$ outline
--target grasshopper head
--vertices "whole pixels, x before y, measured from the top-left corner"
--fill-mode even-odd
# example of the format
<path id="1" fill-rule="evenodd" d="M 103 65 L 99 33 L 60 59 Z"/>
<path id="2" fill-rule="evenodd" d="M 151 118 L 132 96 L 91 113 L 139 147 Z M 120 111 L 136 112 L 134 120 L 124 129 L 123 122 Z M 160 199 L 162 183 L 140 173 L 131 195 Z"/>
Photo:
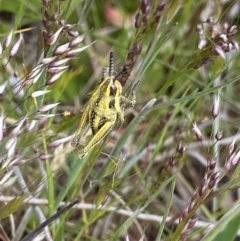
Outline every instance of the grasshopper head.
<path id="1" fill-rule="evenodd" d="M 122 86 L 119 81 L 114 79 L 116 77 L 112 76 L 109 76 L 105 78 L 104 77 L 100 84 L 100 86 L 99 88 L 102 94 L 106 95 L 104 96 L 119 97 L 121 95 L 122 91 Z"/>
<path id="2" fill-rule="evenodd" d="M 99 83 L 101 92 L 106 96 L 117 97 L 118 97 L 121 95 L 122 91 L 122 86 L 118 80 L 117 79 L 118 75 L 119 77 L 119 73 L 116 73 L 114 70 L 114 62 L 113 53 L 111 52 L 110 51 L 109 67 L 107 67 L 103 68 L 103 76 Z"/>

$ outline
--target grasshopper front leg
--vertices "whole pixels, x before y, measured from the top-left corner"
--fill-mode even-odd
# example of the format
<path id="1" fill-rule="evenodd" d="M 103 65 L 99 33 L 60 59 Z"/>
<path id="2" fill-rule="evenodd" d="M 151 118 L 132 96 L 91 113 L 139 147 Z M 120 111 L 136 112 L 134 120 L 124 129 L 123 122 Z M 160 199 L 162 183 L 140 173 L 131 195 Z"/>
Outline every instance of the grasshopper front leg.
<path id="1" fill-rule="evenodd" d="M 132 105 L 134 107 L 136 103 L 136 94 L 135 90 L 137 86 L 138 83 L 137 83 L 132 90 L 132 98 L 131 100 L 127 98 L 124 96 L 120 96 L 120 102 L 124 104 L 121 105 L 121 112 L 117 112 L 118 116 L 118 117 L 120 120 L 122 124 L 124 121 L 124 110 L 125 104 L 130 105 Z"/>
<path id="2" fill-rule="evenodd" d="M 90 107 L 88 105 L 86 109 L 84 112 L 78 128 L 74 137 L 71 143 L 72 146 L 75 147 L 79 146 L 80 142 L 80 140 L 85 131 L 88 124 L 88 120 L 89 112 Z"/>
<path id="3" fill-rule="evenodd" d="M 101 141 L 112 129 L 115 122 L 115 120 L 108 120 L 99 130 L 93 137 L 89 143 L 88 143 L 86 147 L 79 152 L 79 158 L 81 159 L 85 157 L 91 149 Z"/>
<path id="4" fill-rule="evenodd" d="M 127 98 L 124 96 L 120 96 L 120 101 L 125 104 L 129 104 L 133 106 L 134 107 L 136 103 L 136 89 L 139 83 L 139 80 L 134 86 L 132 89 L 132 98 L 131 100 Z"/>

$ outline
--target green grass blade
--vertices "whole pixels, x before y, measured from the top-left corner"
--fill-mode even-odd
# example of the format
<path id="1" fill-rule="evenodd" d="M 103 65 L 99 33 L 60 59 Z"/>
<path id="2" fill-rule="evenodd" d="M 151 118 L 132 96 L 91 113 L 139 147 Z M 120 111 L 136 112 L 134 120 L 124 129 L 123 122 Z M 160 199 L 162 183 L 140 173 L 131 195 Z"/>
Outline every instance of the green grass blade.
<path id="1" fill-rule="evenodd" d="M 225 240 L 231 241 L 235 240 L 236 235 L 240 225 L 240 203 L 238 203 L 238 204 L 225 214 L 214 226 L 201 240 L 202 241 L 227 241 Z"/>

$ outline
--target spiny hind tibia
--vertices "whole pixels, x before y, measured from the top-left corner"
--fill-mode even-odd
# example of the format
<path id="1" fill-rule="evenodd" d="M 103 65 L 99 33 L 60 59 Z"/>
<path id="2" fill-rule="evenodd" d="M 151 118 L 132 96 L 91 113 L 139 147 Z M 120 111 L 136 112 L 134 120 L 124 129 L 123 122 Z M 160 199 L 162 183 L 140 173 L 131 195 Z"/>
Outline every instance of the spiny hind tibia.
<path id="1" fill-rule="evenodd" d="M 132 99 L 130 100 L 122 95 L 122 87 L 121 83 L 117 79 L 119 73 L 115 74 L 114 67 L 114 63 L 113 54 L 111 51 L 110 56 L 110 60 L 109 67 L 103 68 L 103 77 L 99 83 L 98 88 L 92 92 L 87 95 L 90 97 L 89 103 L 84 112 L 78 128 L 73 139 L 71 143 L 72 146 L 75 147 L 79 146 L 81 137 L 85 132 L 89 122 L 93 136 L 89 142 L 79 153 L 79 159 L 84 158 L 92 148 L 102 140 L 112 129 L 117 120 L 124 121 L 124 105 L 127 104 L 134 106 L 136 102 L 135 90 L 137 85 L 136 84 L 132 90 Z"/>

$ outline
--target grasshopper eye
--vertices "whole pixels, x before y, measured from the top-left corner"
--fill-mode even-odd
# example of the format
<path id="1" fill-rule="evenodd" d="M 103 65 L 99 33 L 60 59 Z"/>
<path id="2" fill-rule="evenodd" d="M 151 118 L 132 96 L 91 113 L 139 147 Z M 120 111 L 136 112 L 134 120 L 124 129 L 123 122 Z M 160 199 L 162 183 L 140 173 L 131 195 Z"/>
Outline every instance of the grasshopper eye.
<path id="1" fill-rule="evenodd" d="M 109 67 L 104 67 L 103 70 L 103 78 L 105 78 L 109 76 Z"/>
<path id="2" fill-rule="evenodd" d="M 101 84 L 108 76 L 109 78 L 109 67 L 104 67 L 103 70 L 103 76 L 98 83 L 99 84 Z"/>

